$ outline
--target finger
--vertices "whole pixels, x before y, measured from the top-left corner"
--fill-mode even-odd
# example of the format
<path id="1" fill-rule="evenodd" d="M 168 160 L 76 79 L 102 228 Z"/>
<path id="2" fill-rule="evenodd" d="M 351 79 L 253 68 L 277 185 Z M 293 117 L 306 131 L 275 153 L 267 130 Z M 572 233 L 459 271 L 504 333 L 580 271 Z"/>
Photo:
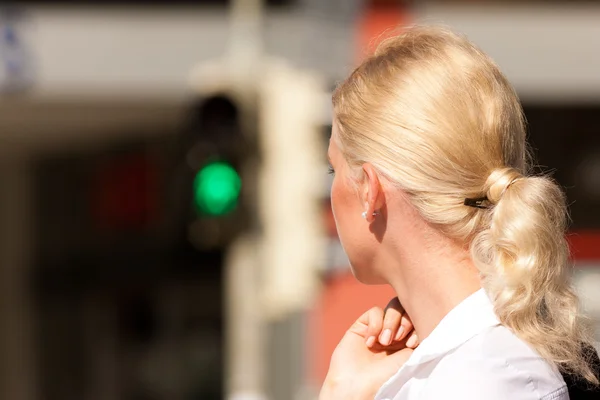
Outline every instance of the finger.
<path id="1" fill-rule="evenodd" d="M 350 328 L 349 330 L 358 335 L 364 338 L 367 338 L 368 332 L 369 315 L 370 310 L 360 316 L 354 323 Z"/>
<path id="2" fill-rule="evenodd" d="M 383 324 L 383 329 L 379 337 L 379 341 L 382 345 L 386 346 L 390 345 L 395 337 L 397 336 L 401 326 L 401 321 L 404 311 L 398 299 L 399 298 L 393 298 L 388 304 L 386 308 L 385 313 Z"/>
<path id="3" fill-rule="evenodd" d="M 379 342 L 375 342 L 375 343 L 371 348 L 370 346 L 370 350 L 377 353 L 378 352 L 386 352 L 387 354 L 391 354 L 397 351 L 407 348 L 405 341 L 393 341 L 390 345 L 386 346 L 381 345 Z"/>
<path id="4" fill-rule="evenodd" d="M 374 307 L 363 314 L 358 318 L 350 328 L 349 331 L 364 338 L 368 347 L 373 347 L 380 332 L 383 322 L 383 310 L 378 307 Z"/>
<path id="5" fill-rule="evenodd" d="M 395 341 L 399 341 L 403 339 L 410 333 L 413 331 L 414 327 L 409 315 L 404 312 L 402 315 L 400 325 L 401 325 L 397 332 L 395 337 L 394 339 Z"/>
<path id="6" fill-rule="evenodd" d="M 408 338 L 406 342 L 406 347 L 414 349 L 419 345 L 419 340 L 417 335 L 415 331 L 413 331 Z"/>
<path id="7" fill-rule="evenodd" d="M 367 339 L 366 343 L 368 347 L 372 347 L 375 343 L 382 330 L 383 326 L 384 312 L 380 307 L 373 307 L 368 314 L 368 320 Z"/>

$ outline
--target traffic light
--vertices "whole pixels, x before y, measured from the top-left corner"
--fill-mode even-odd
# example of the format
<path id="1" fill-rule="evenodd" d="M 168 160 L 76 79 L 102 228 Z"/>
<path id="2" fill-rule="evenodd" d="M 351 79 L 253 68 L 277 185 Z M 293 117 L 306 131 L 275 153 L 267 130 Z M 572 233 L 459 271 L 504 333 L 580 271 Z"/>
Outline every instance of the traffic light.
<path id="1" fill-rule="evenodd" d="M 241 103 L 232 95 L 225 93 L 219 93 L 197 99 L 190 104 L 184 134 L 184 151 L 183 156 L 189 178 L 187 182 L 188 216 L 188 240 L 199 250 L 224 248 L 241 232 L 248 227 L 249 215 L 248 202 L 247 177 L 252 172 L 248 170 L 248 161 L 257 153 L 250 144 L 249 136 L 242 123 Z"/>

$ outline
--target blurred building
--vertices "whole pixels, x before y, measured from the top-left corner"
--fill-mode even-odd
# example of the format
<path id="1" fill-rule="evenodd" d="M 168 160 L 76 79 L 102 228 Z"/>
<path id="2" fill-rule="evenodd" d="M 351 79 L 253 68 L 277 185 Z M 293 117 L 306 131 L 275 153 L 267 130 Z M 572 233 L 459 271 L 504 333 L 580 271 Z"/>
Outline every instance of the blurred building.
<path id="1" fill-rule="evenodd" d="M 220 68 L 209 63 L 226 53 L 232 40 L 226 1 L 18 3 L 19 7 L 0 7 L 0 283 L 0 397 L 20 400 L 219 399 L 234 391 L 276 400 L 313 398 L 325 373 L 331 351 L 349 324 L 371 305 L 387 303 L 392 292 L 360 285 L 352 279 L 330 215 L 325 157 L 331 116 L 328 88 L 344 77 L 387 28 L 416 21 L 443 22 L 465 33 L 494 57 L 522 95 L 539 164 L 555 170 L 572 201 L 573 245 L 578 287 L 596 321 L 600 321 L 596 282 L 600 277 L 600 233 L 599 160 L 600 56 L 591 50 L 600 46 L 600 7 L 590 4 L 485 5 L 480 2 L 425 2 L 409 7 L 408 2 L 319 0 L 269 1 L 262 17 L 262 53 L 286 61 L 287 67 L 265 61 L 260 99 L 218 95 L 223 82 L 211 78 L 204 66 L 220 77 Z M 288 244 L 310 231 L 309 221 L 316 216 L 323 218 L 323 257 L 328 261 L 319 271 L 306 246 L 320 246 L 310 241 L 264 255 L 266 268 L 254 270 L 252 251 L 231 250 L 245 233 L 273 249 L 289 236 Z M 220 195 L 216 203 L 197 205 L 197 174 L 212 161 L 224 161 L 217 169 Z M 261 174 L 285 188 L 287 174 L 300 179 L 272 203 L 265 202 L 257 165 L 269 165 Z M 314 127 L 322 132 L 321 150 L 302 136 Z M 322 173 L 300 174 L 302 162 L 322 168 Z M 276 222 L 292 210 L 288 235 Z M 249 356 L 240 361 L 227 355 L 227 346 Z M 237 281 L 231 281 L 230 260 L 236 260 Z M 239 193 L 240 204 L 231 215 L 226 212 Z M 197 115 L 225 115 L 208 123 Z M 275 149 L 284 149 L 289 158 L 272 157 Z M 244 183 L 238 194 L 232 169 Z M 206 99 L 213 99 L 211 111 L 206 113 Z M 232 297 L 230 284 L 242 290 Z"/>

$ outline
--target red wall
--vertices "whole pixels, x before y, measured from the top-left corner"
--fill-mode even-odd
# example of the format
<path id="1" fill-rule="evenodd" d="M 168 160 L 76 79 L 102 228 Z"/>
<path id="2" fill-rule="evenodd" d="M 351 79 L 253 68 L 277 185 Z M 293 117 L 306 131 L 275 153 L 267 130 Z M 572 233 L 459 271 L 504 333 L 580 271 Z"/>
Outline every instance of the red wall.
<path id="1" fill-rule="evenodd" d="M 379 42 L 385 38 L 398 32 L 398 29 L 408 24 L 411 19 L 410 14 L 404 9 L 398 6 L 382 6 L 378 7 L 373 7 L 365 12 L 358 21 L 357 28 L 357 58 L 359 62 L 367 55 L 373 52 Z"/>
<path id="2" fill-rule="evenodd" d="M 596 261 L 600 261 L 600 231 L 584 231 L 580 232 L 574 232 L 568 235 L 568 239 L 570 246 L 573 259 L 577 262 Z"/>
<path id="3" fill-rule="evenodd" d="M 310 352 L 309 356 L 310 360 L 308 376 L 316 382 L 322 382 L 328 370 L 330 356 L 344 333 L 357 318 L 365 311 L 376 305 L 383 307 L 396 295 L 389 286 L 369 286 L 359 283 L 349 271 L 346 273 L 340 273 L 328 278 L 324 285 L 323 291 L 312 312 L 308 345 L 306 347 Z"/>

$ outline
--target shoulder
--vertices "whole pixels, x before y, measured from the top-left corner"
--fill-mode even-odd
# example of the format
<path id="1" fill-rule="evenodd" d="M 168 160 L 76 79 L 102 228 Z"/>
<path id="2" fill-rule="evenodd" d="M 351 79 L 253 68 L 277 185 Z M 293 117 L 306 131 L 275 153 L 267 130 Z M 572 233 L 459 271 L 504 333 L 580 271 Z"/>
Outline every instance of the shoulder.
<path id="1" fill-rule="evenodd" d="M 557 369 L 548 363 L 526 344 L 504 327 L 499 326 L 490 329 L 477 336 L 453 351 L 440 361 L 432 384 L 449 392 L 460 393 L 462 399 L 468 400 L 484 398 L 490 400 L 510 399 L 515 400 L 559 400 L 568 399 L 565 383 Z"/>

